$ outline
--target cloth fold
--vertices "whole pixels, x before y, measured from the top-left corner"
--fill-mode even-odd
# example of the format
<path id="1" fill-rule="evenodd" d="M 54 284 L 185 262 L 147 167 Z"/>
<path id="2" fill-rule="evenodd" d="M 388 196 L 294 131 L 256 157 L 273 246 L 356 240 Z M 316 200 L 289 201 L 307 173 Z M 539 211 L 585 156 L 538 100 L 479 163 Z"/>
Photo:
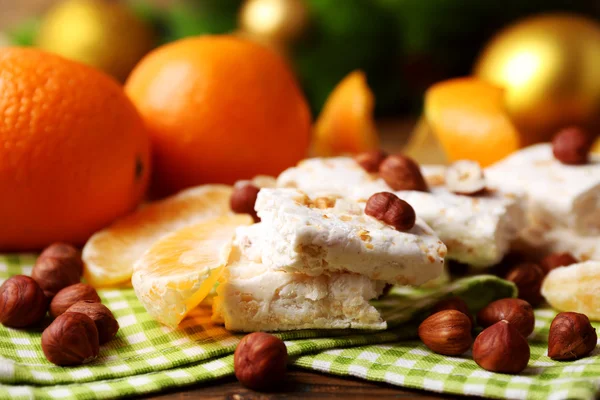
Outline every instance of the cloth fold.
<path id="1" fill-rule="evenodd" d="M 433 354 L 415 338 L 419 321 L 428 315 L 430 307 L 439 299 L 451 295 L 460 295 L 474 312 L 495 299 L 514 296 L 516 292 L 514 285 L 496 277 L 483 275 L 461 279 L 438 289 L 395 288 L 388 297 L 374 303 L 381 311 L 390 328 L 386 331 L 322 330 L 293 331 L 276 334 L 286 342 L 292 366 L 339 375 L 350 376 L 402 386 L 455 394 L 475 394 L 501 398 L 594 398 L 600 381 L 600 358 L 596 355 L 573 362 L 555 362 L 545 356 L 548 329 L 555 312 L 548 309 L 536 310 L 536 329 L 530 338 L 532 357 L 528 368 L 519 376 L 495 374 L 482 370 L 473 362 L 468 353 L 460 357 L 449 357 Z M 113 311 L 121 327 L 116 337 L 101 348 L 99 358 L 87 365 L 65 368 L 54 366 L 43 357 L 40 341 L 42 327 L 29 331 L 9 329 L 0 325 L 0 398 L 81 399 L 99 399 L 148 394 L 202 382 L 208 382 L 233 374 L 233 352 L 243 335 L 232 333 L 210 322 L 210 307 L 198 307 L 176 330 L 160 325 L 149 316 L 131 289 L 99 290 L 103 303 Z M 35 255 L 0 255 L 0 282 L 15 274 L 30 274 Z"/>

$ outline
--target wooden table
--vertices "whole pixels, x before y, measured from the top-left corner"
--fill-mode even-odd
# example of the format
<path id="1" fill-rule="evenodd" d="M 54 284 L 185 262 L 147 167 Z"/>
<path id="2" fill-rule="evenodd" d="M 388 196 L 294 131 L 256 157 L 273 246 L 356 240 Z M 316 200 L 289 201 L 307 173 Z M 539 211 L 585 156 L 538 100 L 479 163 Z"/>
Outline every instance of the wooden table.
<path id="1" fill-rule="evenodd" d="M 155 400 L 212 399 L 250 400 L 291 399 L 369 399 L 373 398 L 382 399 L 405 399 L 436 400 L 450 397 L 441 397 L 429 392 L 415 390 L 403 389 L 386 384 L 373 383 L 362 380 L 338 377 L 299 370 L 291 370 L 288 374 L 288 378 L 279 391 L 268 393 L 260 393 L 245 388 L 233 377 L 185 389 L 180 392 L 163 393 L 150 397 L 143 397 Z M 453 394 L 452 398 L 458 397 Z"/>

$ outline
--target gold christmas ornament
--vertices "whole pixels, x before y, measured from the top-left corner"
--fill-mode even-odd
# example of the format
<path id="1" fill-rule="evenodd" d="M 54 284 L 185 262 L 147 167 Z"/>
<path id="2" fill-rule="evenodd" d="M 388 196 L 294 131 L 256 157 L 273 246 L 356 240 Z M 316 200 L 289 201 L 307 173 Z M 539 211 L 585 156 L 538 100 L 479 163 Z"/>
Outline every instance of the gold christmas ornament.
<path id="1" fill-rule="evenodd" d="M 549 140 L 557 130 L 567 125 L 576 124 L 595 130 L 600 129 L 600 24 L 584 17 L 566 14 L 547 14 L 526 19 L 500 32 L 488 45 L 479 58 L 474 71 L 475 75 L 504 87 L 507 91 L 507 106 L 512 119 L 520 131 L 523 145 Z"/>
<path id="2" fill-rule="evenodd" d="M 309 18 L 307 6 L 304 0 L 247 0 L 241 8 L 239 16 L 239 24 L 241 31 L 241 35 L 254 39 L 258 41 L 276 48 L 284 48 L 290 43 L 296 40 L 303 35 L 307 28 Z"/>
<path id="3" fill-rule="evenodd" d="M 42 22 L 36 41 L 36 45 L 45 50 L 59 54 L 67 58 L 82 62 L 102 70 L 112 75 L 123 82 L 135 64 L 154 46 L 154 36 L 152 29 L 134 15 L 123 3 L 112 0 L 66 0 L 61 2 L 49 11 Z"/>

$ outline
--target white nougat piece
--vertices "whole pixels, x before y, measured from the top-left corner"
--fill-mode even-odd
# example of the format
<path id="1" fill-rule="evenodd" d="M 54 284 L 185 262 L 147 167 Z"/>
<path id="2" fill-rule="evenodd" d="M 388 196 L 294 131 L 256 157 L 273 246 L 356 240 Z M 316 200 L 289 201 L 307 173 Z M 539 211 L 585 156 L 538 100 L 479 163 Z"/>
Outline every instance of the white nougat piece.
<path id="1" fill-rule="evenodd" d="M 326 197 L 310 198 L 297 189 L 281 188 L 277 189 L 263 189 L 259 192 L 255 207 L 262 222 L 251 226 L 238 228 L 237 235 L 243 253 L 253 261 L 262 263 L 273 269 L 313 276 L 338 272 L 348 272 L 360 274 L 374 280 L 382 280 L 392 284 L 419 285 L 438 277 L 443 271 L 446 247 L 427 225 L 420 218 L 410 231 L 402 232 L 364 213 L 364 205 L 343 199 Z"/>
<path id="2" fill-rule="evenodd" d="M 537 252 L 541 254 L 568 252 L 572 254 L 578 259 L 582 261 L 593 260 L 600 261 L 600 236 L 584 236 L 579 234 L 568 228 L 559 228 L 549 229 L 543 226 L 532 227 L 522 231 L 520 241 L 515 246 L 517 250 L 523 250 L 529 252 Z"/>
<path id="3" fill-rule="evenodd" d="M 312 158 L 301 161 L 296 167 L 292 167 L 282 172 L 277 179 L 277 187 L 297 188 L 312 197 L 331 195 L 352 199 L 359 199 L 365 196 L 369 197 L 374 193 L 391 190 L 384 180 L 373 174 L 366 172 L 352 157 L 334 157 L 330 158 Z"/>
<path id="4" fill-rule="evenodd" d="M 510 190 L 521 191 L 527 195 L 529 204 L 528 208 L 529 222 L 533 225 L 544 225 L 547 229 L 553 227 L 566 227 L 584 235 L 600 235 L 600 156 L 592 156 L 590 164 L 582 165 L 565 165 L 554 158 L 551 144 L 539 144 L 521 150 L 486 169 L 485 173 L 488 180 L 503 190 Z"/>
<path id="5" fill-rule="evenodd" d="M 419 217 L 425 221 L 448 247 L 448 258 L 477 267 L 486 267 L 499 262 L 508 251 L 511 243 L 525 225 L 522 195 L 491 190 L 485 195 L 471 197 L 452 193 L 446 189 L 444 184 L 445 166 L 421 166 L 422 172 L 430 187 L 430 192 L 404 191 L 394 193 L 411 204 Z M 360 201 L 366 201 L 372 194 L 382 191 L 392 191 L 382 179 L 363 170 L 352 158 L 346 157 L 308 159 L 283 172 L 277 179 L 278 186 L 295 187 L 312 195 L 333 194 Z"/>
<path id="6" fill-rule="evenodd" d="M 234 247 L 230 262 L 217 289 L 217 294 L 213 303 L 213 321 L 225 324 L 227 330 L 248 332 L 257 331 L 278 331 L 308 329 L 385 329 L 387 325 L 378 312 L 368 301 L 382 294 L 385 284 L 380 281 L 372 281 L 361 275 L 345 273 L 337 273 L 313 277 L 301 274 L 293 274 L 274 270 L 261 263 L 253 262 L 247 259 Z"/>

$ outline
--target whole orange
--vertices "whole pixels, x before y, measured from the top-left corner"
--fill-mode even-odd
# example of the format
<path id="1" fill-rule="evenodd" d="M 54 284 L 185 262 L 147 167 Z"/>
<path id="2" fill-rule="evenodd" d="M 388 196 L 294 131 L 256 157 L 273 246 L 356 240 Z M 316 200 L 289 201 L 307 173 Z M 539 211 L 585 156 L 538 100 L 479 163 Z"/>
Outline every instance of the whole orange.
<path id="1" fill-rule="evenodd" d="M 84 65 L 33 49 L 4 48 L 0 52 L 0 251 L 39 249 L 55 241 L 61 241 L 82 244 L 94 232 L 135 208 L 142 198 L 148 183 L 150 157 L 148 136 L 142 120 L 136 110 L 119 85 L 105 74 Z"/>
<path id="2" fill-rule="evenodd" d="M 274 52 L 253 42 L 232 36 L 223 35 L 188 38 L 160 47 L 149 54 L 135 67 L 124 88 L 139 109 L 149 128 L 153 146 L 154 167 L 153 184 L 156 194 L 168 194 L 187 187 L 205 183 L 227 183 L 261 174 L 275 175 L 306 156 L 310 137 L 311 121 L 309 109 L 291 70 L 283 59 Z"/>

